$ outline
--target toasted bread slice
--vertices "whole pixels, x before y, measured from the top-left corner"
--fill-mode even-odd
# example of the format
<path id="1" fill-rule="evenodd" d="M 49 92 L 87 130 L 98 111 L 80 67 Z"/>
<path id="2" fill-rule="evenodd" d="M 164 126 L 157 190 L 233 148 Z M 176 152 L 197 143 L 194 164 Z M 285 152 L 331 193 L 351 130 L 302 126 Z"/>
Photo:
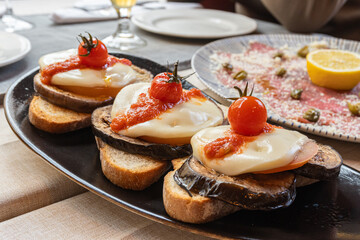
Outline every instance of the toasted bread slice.
<path id="1" fill-rule="evenodd" d="M 192 197 L 174 181 L 174 177 L 175 170 L 167 174 L 164 179 L 163 190 L 163 201 L 165 209 L 169 216 L 175 219 L 185 222 L 198 224 L 213 221 L 220 218 L 235 212 L 242 209 L 219 200 L 201 196 L 197 194 L 192 193 Z"/>
<path id="2" fill-rule="evenodd" d="M 171 160 L 172 165 L 174 170 L 176 170 L 180 168 L 184 162 L 188 159 L 186 158 L 177 158 L 179 159 L 175 159 Z"/>
<path id="3" fill-rule="evenodd" d="M 234 206 L 218 200 L 206 197 L 201 196 L 197 194 L 191 193 L 191 196 L 174 181 L 174 171 L 167 174 L 164 178 L 163 191 L 163 200 L 166 212 L 173 218 L 184 222 L 195 223 L 199 224 L 209 222 L 215 220 L 232 213 L 241 209 Z M 174 170 L 178 170 L 186 160 L 186 158 L 179 158 L 171 161 L 173 166 Z"/>
<path id="4" fill-rule="evenodd" d="M 102 170 L 107 179 L 108 179 L 114 184 L 120 187 L 132 190 L 143 190 L 158 180 L 165 172 L 169 168 L 170 162 L 166 161 L 160 161 L 150 157 L 137 154 L 132 154 L 114 148 L 103 142 L 100 138 L 96 137 L 97 145 L 100 151 L 100 158 Z"/>
<path id="5" fill-rule="evenodd" d="M 48 102 L 39 96 L 34 96 L 30 104 L 29 111 L 29 119 L 31 123 L 37 128 L 47 132 L 54 133 L 63 133 L 72 131 L 91 126 L 91 114 L 87 113 L 80 113 L 67 109 L 60 107 Z"/>

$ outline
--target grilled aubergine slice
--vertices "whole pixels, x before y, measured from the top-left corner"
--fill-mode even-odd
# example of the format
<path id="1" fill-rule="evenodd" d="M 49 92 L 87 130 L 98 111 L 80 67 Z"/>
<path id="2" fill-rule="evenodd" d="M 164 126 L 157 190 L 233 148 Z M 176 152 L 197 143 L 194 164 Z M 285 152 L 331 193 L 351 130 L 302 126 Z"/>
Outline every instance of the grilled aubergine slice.
<path id="1" fill-rule="evenodd" d="M 58 106 L 73 110 L 77 112 L 90 113 L 97 108 L 108 105 L 112 103 L 114 99 L 111 97 L 96 97 L 98 98 L 84 96 L 77 94 L 71 93 L 60 89 L 55 86 L 43 84 L 40 78 L 40 73 L 34 76 L 34 88 L 36 92 L 49 102 Z"/>
<path id="2" fill-rule="evenodd" d="M 113 147 L 126 152 L 134 154 L 138 154 L 152 157 L 158 160 L 171 160 L 177 158 L 188 156 L 192 153 L 191 144 L 186 144 L 178 146 L 174 146 L 169 144 L 165 144 L 151 143 L 137 138 L 133 138 L 118 134 L 112 131 L 110 127 L 111 120 L 110 115 L 111 110 L 112 106 L 106 106 L 97 109 L 93 112 L 91 122 L 92 120 L 92 129 L 95 136 L 100 138 L 106 143 Z"/>
<path id="3" fill-rule="evenodd" d="M 244 174 L 232 177 L 217 172 L 204 166 L 201 162 L 191 156 L 185 162 L 174 174 L 174 179 L 177 184 L 186 190 L 191 194 L 191 192 L 207 197 L 216 198 L 244 209 L 253 210 L 269 210 L 289 206 L 294 200 L 296 195 L 295 176 L 294 172 L 286 172 L 270 174 Z"/>
<path id="4" fill-rule="evenodd" d="M 292 171 L 288 171 L 270 174 L 244 174 L 232 177 L 217 172 L 204 166 L 202 163 L 193 157 L 188 158 L 179 169 L 175 172 L 174 177 L 175 182 L 191 194 L 191 192 L 207 197 L 216 198 L 248 210 L 266 210 L 289 206 L 294 200 L 296 195 L 295 186 L 296 176 L 310 178 L 310 183 L 316 182 L 316 180 L 331 180 L 338 177 L 342 163 L 342 158 L 334 149 L 329 146 L 318 144 L 319 148 L 318 152 L 308 163 L 301 167 Z"/>
<path id="5" fill-rule="evenodd" d="M 307 163 L 301 167 L 294 170 L 295 173 L 304 177 L 321 180 L 331 180 L 335 178 L 339 175 L 341 166 L 343 161 L 339 153 L 331 147 L 326 145 L 318 144 L 319 148 L 318 153 Z"/>

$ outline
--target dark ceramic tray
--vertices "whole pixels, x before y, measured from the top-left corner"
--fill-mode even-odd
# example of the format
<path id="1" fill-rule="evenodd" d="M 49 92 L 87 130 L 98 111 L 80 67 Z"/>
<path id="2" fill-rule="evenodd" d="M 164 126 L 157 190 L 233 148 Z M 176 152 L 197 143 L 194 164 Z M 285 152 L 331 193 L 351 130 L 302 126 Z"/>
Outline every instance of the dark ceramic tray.
<path id="1" fill-rule="evenodd" d="M 108 181 L 102 173 L 98 153 L 93 136 L 89 128 L 70 133 L 58 135 L 48 134 L 33 127 L 28 121 L 28 106 L 31 98 L 34 93 L 33 86 L 33 77 L 39 70 L 35 69 L 16 81 L 9 89 L 5 98 L 5 111 L 7 119 L 12 129 L 25 144 L 52 165 L 71 179 L 93 192 L 120 206 L 143 216 L 170 226 L 207 236 L 222 238 L 265 239 L 360 239 L 360 173 L 346 166 L 343 166 L 339 178 L 332 182 L 321 182 L 299 189 L 295 202 L 289 208 L 271 211 L 241 211 L 213 222 L 199 225 L 188 224 L 173 220 L 166 214 L 162 201 L 162 180 L 157 182 L 147 189 L 139 192 L 121 189 Z M 125 55 L 117 55 L 129 58 L 135 64 L 149 70 L 154 74 L 164 71 L 164 67 L 149 60 Z M 192 86 L 185 84 L 186 89 Z"/>

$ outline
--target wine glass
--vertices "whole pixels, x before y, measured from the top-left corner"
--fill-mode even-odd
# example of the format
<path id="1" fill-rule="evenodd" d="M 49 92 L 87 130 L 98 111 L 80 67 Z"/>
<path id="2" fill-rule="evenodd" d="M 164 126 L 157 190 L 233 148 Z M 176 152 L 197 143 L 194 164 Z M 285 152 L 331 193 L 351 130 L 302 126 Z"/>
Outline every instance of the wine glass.
<path id="1" fill-rule="evenodd" d="M 20 19 L 13 14 L 13 10 L 9 0 L 5 0 L 5 5 L 6 9 L 4 14 L 2 17 L 2 22 L 4 23 L 5 27 L 5 31 L 10 32 L 25 30 L 34 28 L 32 27 L 34 26 L 30 23 Z"/>
<path id="2" fill-rule="evenodd" d="M 116 49 L 121 50 L 128 50 L 137 48 L 142 47 L 146 45 L 146 41 L 134 34 L 130 29 L 130 15 L 131 9 L 135 4 L 137 0 L 111 0 L 112 4 L 116 11 L 118 15 L 118 24 L 116 32 L 110 36 L 106 37 L 103 41 L 107 47 Z"/>

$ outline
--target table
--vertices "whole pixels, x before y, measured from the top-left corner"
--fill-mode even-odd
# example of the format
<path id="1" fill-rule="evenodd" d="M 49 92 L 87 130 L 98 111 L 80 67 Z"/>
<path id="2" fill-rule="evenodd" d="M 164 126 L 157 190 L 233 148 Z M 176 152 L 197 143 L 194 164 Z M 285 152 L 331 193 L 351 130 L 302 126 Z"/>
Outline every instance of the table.
<path id="1" fill-rule="evenodd" d="M 0 209 L 0 236 L 4 239 L 52 238 L 71 239 L 166 239 L 207 239 L 207 238 L 162 225 L 134 214 L 106 201 L 76 184 L 51 167 L 22 143 L 12 132 L 5 119 L 2 105 L 0 111 Z M 44 53 L 60 50 L 78 45 L 74 38 L 79 32 L 89 31 L 101 38 L 111 33 L 115 27 L 115 21 L 109 21 L 68 25 L 53 25 L 46 15 L 35 15 L 24 17 L 36 24 L 36 29 L 29 31 L 24 31 L 22 34 L 30 39 L 33 45 L 33 51 L 23 60 L 0 70 L 0 87 L 6 88 L 13 81 L 24 73 L 37 66 L 37 59 Z M 186 40 L 160 36 L 135 29 L 137 33 L 147 39 L 149 44 L 146 48 L 127 53 L 150 58 L 155 61 L 164 64 L 178 60 L 182 62 L 183 69 L 182 74 L 187 74 L 192 70 L 186 70 L 188 61 L 197 49 L 212 40 Z M 343 142 L 316 136 L 310 136 L 321 143 L 333 146 L 343 157 L 345 163 L 354 168 L 360 170 L 360 151 L 359 144 Z M 281 26 L 261 21 L 258 21 L 259 27 L 257 33 L 288 33 Z M 192 76 L 189 80 L 196 86 L 203 90 L 207 90 L 196 77 Z M 56 44 L 49 44 L 56 39 Z"/>

